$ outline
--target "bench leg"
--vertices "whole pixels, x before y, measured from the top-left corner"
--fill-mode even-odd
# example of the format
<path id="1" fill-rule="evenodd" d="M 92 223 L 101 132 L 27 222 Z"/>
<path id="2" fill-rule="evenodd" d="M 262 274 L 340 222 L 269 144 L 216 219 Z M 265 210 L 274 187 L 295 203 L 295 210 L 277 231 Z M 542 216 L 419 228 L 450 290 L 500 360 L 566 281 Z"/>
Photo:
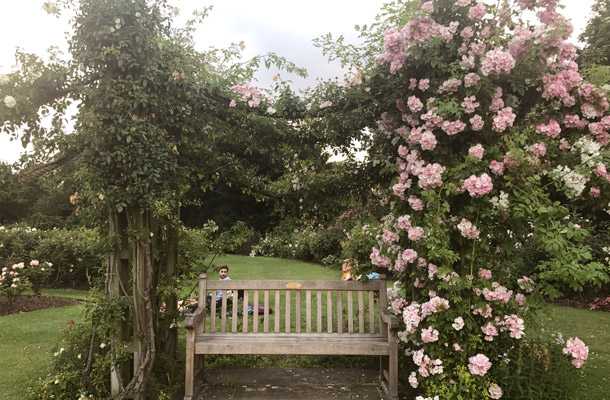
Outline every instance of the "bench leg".
<path id="1" fill-rule="evenodd" d="M 192 328 L 187 331 L 186 346 L 186 357 L 185 380 L 185 393 L 184 400 L 194 400 L 195 393 L 194 392 L 195 366 L 195 332 Z"/>
<path id="2" fill-rule="evenodd" d="M 381 376 L 380 376 L 382 387 L 387 398 L 391 400 L 398 400 L 398 341 L 395 335 L 389 335 L 389 354 L 387 358 L 388 360 L 388 369 L 386 370 L 382 361 L 380 364 Z"/>

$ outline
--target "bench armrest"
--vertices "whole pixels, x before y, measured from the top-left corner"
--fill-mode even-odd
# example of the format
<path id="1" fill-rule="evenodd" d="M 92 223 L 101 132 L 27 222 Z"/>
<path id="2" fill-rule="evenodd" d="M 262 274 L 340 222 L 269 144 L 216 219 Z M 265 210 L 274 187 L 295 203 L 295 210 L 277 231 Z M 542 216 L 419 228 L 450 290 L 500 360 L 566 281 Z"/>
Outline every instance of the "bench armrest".
<path id="1" fill-rule="evenodd" d="M 389 329 L 397 329 L 399 326 L 399 321 L 397 317 L 393 314 L 386 310 L 385 310 L 381 312 L 381 318 L 384 323 L 387 324 Z"/>
<path id="2" fill-rule="evenodd" d="M 204 315 L 204 309 L 200 307 L 198 307 L 195 311 L 195 312 L 191 314 L 187 314 L 185 320 L 185 328 L 188 329 L 194 329 L 202 322 Z"/>

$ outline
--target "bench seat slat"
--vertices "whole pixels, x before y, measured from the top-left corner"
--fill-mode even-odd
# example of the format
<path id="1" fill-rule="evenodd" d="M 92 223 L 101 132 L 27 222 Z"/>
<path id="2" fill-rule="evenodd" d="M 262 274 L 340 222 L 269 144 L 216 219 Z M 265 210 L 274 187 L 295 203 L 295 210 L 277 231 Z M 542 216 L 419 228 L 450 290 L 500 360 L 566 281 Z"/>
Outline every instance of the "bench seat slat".
<path id="1" fill-rule="evenodd" d="M 239 337 L 223 336 L 216 335 L 197 340 L 194 351 L 198 354 L 249 354 L 270 355 L 275 354 L 292 355 L 389 355 L 389 343 L 383 338 L 367 338 L 363 337 L 353 338 L 338 337 L 334 338 L 330 337 L 323 338 L 300 335 L 296 337 L 273 337 L 268 339 L 243 335 Z"/>
<path id="2" fill-rule="evenodd" d="M 280 280 L 220 280 L 216 281 L 208 281 L 207 286 L 208 290 L 214 290 L 218 289 L 225 290 L 320 290 L 345 291 L 378 291 L 380 287 L 380 281 L 361 282 L 355 281 L 328 281 L 302 280 L 298 281 Z"/>

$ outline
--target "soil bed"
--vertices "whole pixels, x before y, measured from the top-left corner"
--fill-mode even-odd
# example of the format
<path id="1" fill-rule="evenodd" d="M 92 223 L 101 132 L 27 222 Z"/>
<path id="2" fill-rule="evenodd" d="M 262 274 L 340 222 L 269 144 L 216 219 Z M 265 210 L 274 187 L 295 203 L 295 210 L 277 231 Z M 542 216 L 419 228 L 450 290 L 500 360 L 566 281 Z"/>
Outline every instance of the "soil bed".
<path id="1" fill-rule="evenodd" d="M 78 300 L 56 297 L 23 295 L 22 296 L 18 296 L 14 299 L 12 304 L 9 304 L 5 298 L 0 299 L 0 316 L 23 312 L 27 312 L 37 310 L 58 307 L 62 307 L 72 305 L 79 304 Z"/>

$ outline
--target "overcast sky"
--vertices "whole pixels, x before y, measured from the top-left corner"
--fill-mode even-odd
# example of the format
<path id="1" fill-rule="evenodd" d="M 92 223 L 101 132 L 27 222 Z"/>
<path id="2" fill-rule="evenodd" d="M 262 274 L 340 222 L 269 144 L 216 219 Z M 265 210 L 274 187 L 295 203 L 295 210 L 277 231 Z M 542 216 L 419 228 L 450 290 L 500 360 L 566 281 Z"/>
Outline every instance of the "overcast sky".
<path id="1" fill-rule="evenodd" d="M 212 13 L 197 35 L 197 45 L 203 48 L 211 46 L 224 47 L 233 42 L 244 41 L 246 45 L 245 56 L 251 56 L 273 51 L 308 69 L 310 77 L 305 80 L 295 79 L 294 83 L 297 88 L 304 88 L 314 83 L 316 78 L 328 78 L 341 75 L 339 66 L 328 62 L 312 44 L 312 39 L 328 32 L 345 35 L 349 39 L 356 40 L 354 25 L 368 23 L 372 21 L 383 0 L 234 0 L 173 0 L 181 11 L 181 16 L 189 15 L 194 8 L 209 4 L 214 6 Z M 10 71 L 14 63 L 15 48 L 19 47 L 26 51 L 44 55 L 51 45 L 65 49 L 65 34 L 69 28 L 69 21 L 65 18 L 58 19 L 45 13 L 42 8 L 43 0 L 3 0 L 0 17 L 0 73 Z M 575 38 L 582 31 L 588 18 L 593 0 L 562 0 L 566 7 L 565 14 L 572 18 L 575 28 Z M 17 159 L 22 149 L 19 143 L 9 141 L 5 136 L 0 136 L 0 160 L 12 162 Z M 264 85 L 266 78 L 263 74 L 260 83 Z"/>

